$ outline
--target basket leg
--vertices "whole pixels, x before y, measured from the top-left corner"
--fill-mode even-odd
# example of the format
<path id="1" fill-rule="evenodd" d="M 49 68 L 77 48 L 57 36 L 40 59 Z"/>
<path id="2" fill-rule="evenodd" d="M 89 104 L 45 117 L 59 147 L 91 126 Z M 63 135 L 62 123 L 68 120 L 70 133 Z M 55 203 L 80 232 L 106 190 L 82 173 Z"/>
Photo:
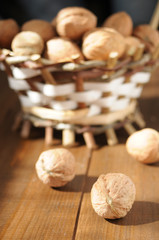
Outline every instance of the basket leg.
<path id="1" fill-rule="evenodd" d="M 131 123 L 128 123 L 124 124 L 124 127 L 128 134 L 130 135 L 134 133 L 135 131 L 136 133 L 136 130 Z"/>
<path id="2" fill-rule="evenodd" d="M 98 147 L 95 141 L 95 139 L 92 133 L 90 132 L 84 132 L 83 135 L 86 145 L 89 149 L 97 149 Z"/>
<path id="3" fill-rule="evenodd" d="M 118 142 L 118 140 L 115 132 L 113 128 L 110 128 L 105 131 L 105 132 L 108 144 L 108 145 L 112 146 L 117 144 Z"/>
<path id="4" fill-rule="evenodd" d="M 135 115 L 135 121 L 138 125 L 140 128 L 144 128 L 146 125 L 146 124 L 143 118 L 141 113 L 138 111 Z"/>
<path id="5" fill-rule="evenodd" d="M 46 127 L 45 128 L 45 144 L 47 145 L 51 145 L 53 142 L 53 127 L 48 126 Z"/>
<path id="6" fill-rule="evenodd" d="M 13 123 L 12 127 L 12 131 L 16 131 L 19 127 L 23 119 L 22 113 L 20 111 L 16 116 Z"/>
<path id="7" fill-rule="evenodd" d="M 63 129 L 62 134 L 62 145 L 65 146 L 74 146 L 75 144 L 75 131 L 71 129 Z"/>
<path id="8" fill-rule="evenodd" d="M 30 134 L 31 126 L 31 122 L 28 120 L 24 120 L 21 131 L 21 134 L 20 134 L 22 138 L 28 138 Z"/>

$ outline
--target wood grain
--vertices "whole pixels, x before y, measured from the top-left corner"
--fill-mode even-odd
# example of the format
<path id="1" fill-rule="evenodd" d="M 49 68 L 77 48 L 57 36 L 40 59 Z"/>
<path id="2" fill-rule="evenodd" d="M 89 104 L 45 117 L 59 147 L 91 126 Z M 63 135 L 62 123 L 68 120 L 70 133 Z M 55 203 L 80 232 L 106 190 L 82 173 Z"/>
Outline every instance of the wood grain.
<path id="1" fill-rule="evenodd" d="M 0 235 L 0 239 L 19 239 L 19 237 L 23 239 L 29 239 L 30 237 L 33 239 L 50 239 L 71 239 L 73 235 L 77 214 L 82 192 L 83 184 L 85 177 L 85 172 L 87 168 L 87 164 L 89 159 L 89 150 L 85 147 L 75 150 L 74 148 L 72 151 L 76 158 L 77 173 L 75 179 L 64 187 L 57 189 L 50 188 L 47 186 L 43 185 L 37 177 L 34 165 L 41 151 L 46 149 L 43 144 L 43 140 L 25 140 L 20 145 L 14 155 L 10 157 L 10 162 L 9 167 L 6 166 L 2 173 L 3 187 L 1 184 L 1 188 L 3 193 L 1 197 L 1 206 L 3 211 L 0 212 L 0 224 L 2 227 Z M 7 220 L 6 217 L 6 212 L 8 212 Z M 7 161 L 9 161 L 9 156 L 7 156 Z M 6 219 L 5 225 L 4 223 L 4 219 Z"/>

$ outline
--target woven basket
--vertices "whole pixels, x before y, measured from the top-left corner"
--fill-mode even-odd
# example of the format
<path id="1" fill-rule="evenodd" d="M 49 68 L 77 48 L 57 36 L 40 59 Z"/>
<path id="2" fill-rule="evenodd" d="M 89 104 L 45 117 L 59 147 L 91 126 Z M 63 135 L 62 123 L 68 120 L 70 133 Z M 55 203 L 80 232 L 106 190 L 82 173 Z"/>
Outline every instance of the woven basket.
<path id="1" fill-rule="evenodd" d="M 143 87 L 150 80 L 153 69 L 158 63 L 159 48 L 156 49 L 155 54 L 143 53 L 143 45 L 134 53 L 119 61 L 114 53 L 110 57 L 107 61 L 84 61 L 79 64 L 68 62 L 54 64 L 38 55 L 17 57 L 18 56 L 12 56 L 12 52 L 5 50 L 1 50 L 1 62 L 5 71 L 7 72 L 9 85 L 18 95 L 22 108 L 24 124 L 22 134 L 24 136 L 28 135 L 30 122 L 37 127 L 46 127 L 46 133 L 45 139 L 47 143 L 51 143 L 53 127 L 54 128 L 63 130 L 63 145 L 73 145 L 75 141 L 75 133 L 82 133 L 88 147 L 95 148 L 96 144 L 93 135 L 98 133 L 105 132 L 107 136 L 108 144 L 112 145 L 117 142 L 117 138 L 113 129 L 124 126 L 130 135 L 135 130 L 131 124 L 134 120 L 143 128 L 144 122 L 139 111 L 137 111 L 137 100 L 141 95 Z"/>
<path id="2" fill-rule="evenodd" d="M 62 130 L 62 144 L 65 146 L 71 146 L 75 144 L 75 137 L 76 133 L 82 133 L 88 148 L 97 148 L 94 135 L 105 132 L 108 145 L 115 145 L 118 141 L 115 130 L 120 127 L 124 127 L 130 135 L 136 130 L 132 124 L 135 121 L 141 128 L 145 127 L 145 123 L 141 113 L 139 110 L 137 102 L 141 95 L 144 85 L 150 81 L 152 71 L 159 63 L 159 45 L 153 53 L 145 53 L 143 44 L 141 44 L 138 49 L 131 48 L 125 57 L 118 59 L 117 53 L 112 52 L 107 61 L 84 61 L 80 63 L 72 62 L 65 62 L 54 64 L 48 60 L 39 55 L 25 56 L 16 56 L 10 50 L 4 49 L 0 49 L 0 66 L 2 70 L 6 71 L 10 88 L 16 92 L 21 104 L 21 111 L 17 116 L 13 125 L 13 129 L 17 129 L 22 122 L 21 133 L 21 137 L 28 137 L 32 123 L 36 127 L 45 127 L 45 142 L 51 145 L 53 138 L 53 129 L 58 129 Z M 150 22 L 152 28 L 157 29 L 159 24 L 159 2 L 157 2 L 155 9 Z"/>

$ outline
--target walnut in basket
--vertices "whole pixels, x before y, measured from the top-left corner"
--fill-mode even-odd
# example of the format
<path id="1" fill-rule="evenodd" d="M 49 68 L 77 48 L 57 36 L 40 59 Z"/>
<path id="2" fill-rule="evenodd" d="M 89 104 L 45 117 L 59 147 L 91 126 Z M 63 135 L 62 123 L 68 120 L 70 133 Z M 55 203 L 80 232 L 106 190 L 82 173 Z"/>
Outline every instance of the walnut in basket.
<path id="1" fill-rule="evenodd" d="M 128 56 L 134 55 L 134 54 L 139 47 L 140 47 L 142 43 L 141 42 L 137 37 L 132 36 L 128 36 L 126 37 L 125 38 L 126 47 L 125 51 L 126 55 L 130 55 Z"/>
<path id="2" fill-rule="evenodd" d="M 13 39 L 12 44 L 11 42 L 11 47 L 15 55 L 23 55 L 25 56 L 35 54 L 41 54 L 44 48 L 44 42 L 40 35 L 34 32 L 29 31 L 25 31 L 17 34 Z"/>
<path id="3" fill-rule="evenodd" d="M 44 42 L 45 42 L 56 36 L 55 28 L 54 28 L 52 24 L 44 20 L 38 19 L 33 19 L 31 20 L 26 22 L 22 25 L 21 30 L 24 31 L 32 31 L 37 33 L 43 38 Z"/>
<path id="4" fill-rule="evenodd" d="M 47 41 L 46 46 L 45 57 L 55 63 L 72 61 L 79 62 L 84 59 L 84 58 L 80 49 L 75 43 L 67 39 L 66 39 L 58 37 Z"/>
<path id="5" fill-rule="evenodd" d="M 96 27 L 97 21 L 97 17 L 90 11 L 84 8 L 80 7 L 68 7 L 59 11 L 56 18 L 56 29 L 59 36 L 64 37 L 68 37 L 68 38 L 73 40 L 80 39 L 85 32 L 95 27 Z"/>
<path id="6" fill-rule="evenodd" d="M 120 33 L 113 29 L 109 28 L 96 28 L 92 30 L 91 30 L 86 33 L 85 34 L 83 38 L 82 50 L 84 55 L 87 59 L 96 60 L 108 60 L 109 57 L 112 52 L 115 52 L 119 58 L 124 54 L 125 50 L 125 42 L 124 38 Z"/>
<path id="7" fill-rule="evenodd" d="M 155 51 L 155 49 L 159 44 L 159 31 L 154 29 L 148 24 L 142 24 L 144 25 L 140 25 L 136 27 L 135 28 L 133 32 L 133 35 L 137 37 L 143 41 L 146 46 L 146 50 L 150 51 L 151 53 Z"/>
<path id="8" fill-rule="evenodd" d="M 116 13 L 115 13 L 110 16 L 104 21 L 103 26 L 103 27 L 107 27 L 112 28 L 116 30 L 122 34 L 124 36 L 128 36 L 132 34 L 133 28 L 133 22 L 131 16 L 125 12 L 118 12 Z"/>
<path id="9" fill-rule="evenodd" d="M 10 49 L 11 45 L 11 43 L 14 37 L 20 30 L 20 29 L 16 21 L 12 19 L 6 19 L 4 20 L 0 20 L 0 48 L 5 48 Z"/>

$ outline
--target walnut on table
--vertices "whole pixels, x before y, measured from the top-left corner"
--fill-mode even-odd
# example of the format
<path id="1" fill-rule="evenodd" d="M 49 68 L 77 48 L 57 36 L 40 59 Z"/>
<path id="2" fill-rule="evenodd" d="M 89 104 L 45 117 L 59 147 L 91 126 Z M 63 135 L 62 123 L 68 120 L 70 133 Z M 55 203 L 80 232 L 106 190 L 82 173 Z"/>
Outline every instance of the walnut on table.
<path id="1" fill-rule="evenodd" d="M 92 206 L 96 213 L 100 216 L 107 219 L 114 219 L 121 218 L 127 215 L 127 214 L 130 210 L 131 209 L 135 199 L 136 189 L 134 184 L 130 178 L 124 174 L 120 173 L 109 173 L 105 175 L 104 174 L 100 175 L 97 180 L 93 185 L 91 191 L 91 200 Z"/>
<path id="2" fill-rule="evenodd" d="M 60 187 L 65 185 L 69 182 L 72 181 L 75 176 L 75 160 L 74 156 L 69 150 L 62 148 L 58 148 L 56 149 L 52 149 L 42 152 L 39 157 L 35 165 L 35 170 L 36 168 L 37 175 L 39 178 L 43 183 L 52 187 Z"/>
<path id="3" fill-rule="evenodd" d="M 126 148 L 128 153 L 136 160 L 142 163 L 149 164 L 159 161 L 159 133 L 154 129 L 149 128 L 145 128 L 136 132 L 129 136 L 126 142 Z"/>

